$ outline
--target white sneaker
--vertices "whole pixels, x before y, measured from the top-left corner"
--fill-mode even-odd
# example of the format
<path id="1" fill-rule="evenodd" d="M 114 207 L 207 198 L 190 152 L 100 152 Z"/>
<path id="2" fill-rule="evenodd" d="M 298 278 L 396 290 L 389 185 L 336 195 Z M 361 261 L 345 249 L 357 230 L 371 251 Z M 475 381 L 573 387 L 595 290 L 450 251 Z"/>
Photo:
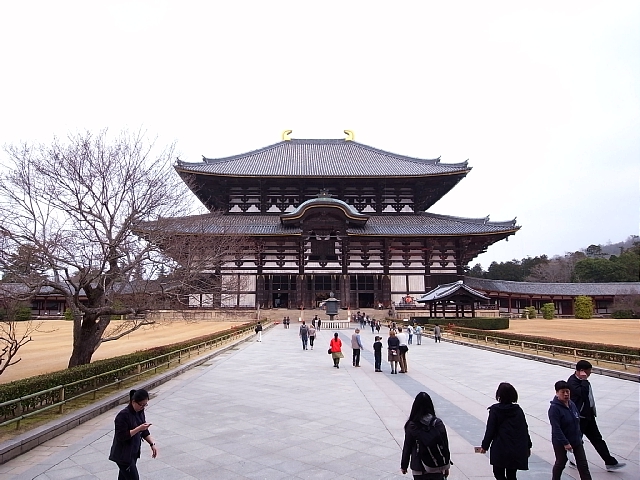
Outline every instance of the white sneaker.
<path id="1" fill-rule="evenodd" d="M 607 471 L 614 471 L 624 467 L 625 465 L 626 467 L 626 463 L 620 462 L 616 463 L 618 464 L 609 465 L 605 465 Z"/>

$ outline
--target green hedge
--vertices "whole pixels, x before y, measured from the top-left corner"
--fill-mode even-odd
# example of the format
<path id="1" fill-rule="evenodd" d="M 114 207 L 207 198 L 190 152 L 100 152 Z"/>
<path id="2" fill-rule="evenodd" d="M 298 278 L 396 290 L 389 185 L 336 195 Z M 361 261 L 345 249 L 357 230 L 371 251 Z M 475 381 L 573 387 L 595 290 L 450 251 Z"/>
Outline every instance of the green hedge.
<path id="1" fill-rule="evenodd" d="M 491 336 L 505 339 L 561 346 L 579 349 L 594 350 L 631 355 L 640 355 L 640 350 L 637 348 L 629 347 L 625 346 L 586 342 L 528 335 L 512 333 L 500 331 L 489 335 Z M 453 326 L 454 330 L 459 332 L 483 335 L 487 335 L 486 331 L 478 329 L 459 327 Z"/>
<path id="2" fill-rule="evenodd" d="M 208 341 L 210 341 L 253 325 L 257 322 L 250 322 L 242 325 L 212 334 L 191 339 L 186 341 L 148 349 L 117 357 L 96 361 L 89 364 L 31 377 L 0 385 L 0 403 L 11 400 L 62 385 L 71 383 L 147 360 Z M 67 397 L 74 392 L 66 391 Z M 38 398 L 33 401 L 38 403 Z"/>
<path id="3" fill-rule="evenodd" d="M 494 317 L 482 318 L 483 317 L 469 318 L 448 318 L 444 319 L 440 318 L 422 317 L 411 317 L 409 321 L 423 325 L 428 324 L 433 325 L 438 324 L 444 327 L 451 326 L 474 328 L 482 330 L 501 330 L 509 328 L 509 318 Z"/>

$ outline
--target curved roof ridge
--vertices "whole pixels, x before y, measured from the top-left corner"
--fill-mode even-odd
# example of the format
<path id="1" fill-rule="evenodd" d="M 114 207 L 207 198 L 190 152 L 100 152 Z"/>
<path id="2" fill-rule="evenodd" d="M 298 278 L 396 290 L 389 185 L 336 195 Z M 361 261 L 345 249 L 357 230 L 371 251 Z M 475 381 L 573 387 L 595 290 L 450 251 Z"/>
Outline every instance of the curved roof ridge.
<path id="1" fill-rule="evenodd" d="M 468 168 L 468 159 L 462 162 L 450 163 L 441 163 L 441 157 L 430 159 L 426 159 L 399 154 L 384 150 L 354 141 L 347 141 L 343 139 L 293 139 L 286 140 L 270 145 L 242 153 L 224 157 L 212 158 L 202 155 L 202 163 L 209 164 L 219 164 L 243 158 L 250 157 L 265 152 L 287 144 L 306 144 L 310 145 L 333 144 L 344 144 L 348 143 L 363 149 L 396 159 L 400 159 L 419 164 L 429 164 L 457 168 Z M 177 164 L 181 166 L 195 165 L 199 165 L 201 162 L 189 162 L 181 160 L 177 160 Z"/>
<path id="2" fill-rule="evenodd" d="M 449 215 L 445 215 L 427 212 L 420 212 L 420 216 L 430 216 L 443 219 L 455 220 L 467 223 L 488 225 L 499 226 L 511 227 L 516 226 L 517 217 L 512 220 L 500 221 L 490 221 L 488 216 L 479 218 L 461 217 Z"/>
<path id="3" fill-rule="evenodd" d="M 203 163 L 211 164 L 216 163 L 222 163 L 235 160 L 239 158 L 244 158 L 256 155 L 260 153 L 274 149 L 284 144 L 288 143 L 288 141 L 280 141 L 280 142 L 243 153 L 230 156 L 227 157 L 211 158 L 203 156 Z"/>
<path id="4" fill-rule="evenodd" d="M 384 150 L 354 141 L 349 142 L 361 148 L 369 150 L 383 155 L 406 160 L 411 162 L 418 163 L 440 164 L 441 156 L 433 159 L 423 159 L 395 153 L 385 150 Z M 449 164 L 445 164 L 443 165 L 449 166 Z"/>
<path id="5" fill-rule="evenodd" d="M 312 198 L 305 201 L 298 206 L 291 212 L 286 212 L 281 216 L 292 216 L 298 213 L 309 206 L 314 204 L 331 203 L 338 204 L 342 206 L 355 216 L 364 217 L 368 218 L 369 216 L 360 212 L 353 206 L 340 199 L 331 197 L 315 197 L 317 198 Z"/>

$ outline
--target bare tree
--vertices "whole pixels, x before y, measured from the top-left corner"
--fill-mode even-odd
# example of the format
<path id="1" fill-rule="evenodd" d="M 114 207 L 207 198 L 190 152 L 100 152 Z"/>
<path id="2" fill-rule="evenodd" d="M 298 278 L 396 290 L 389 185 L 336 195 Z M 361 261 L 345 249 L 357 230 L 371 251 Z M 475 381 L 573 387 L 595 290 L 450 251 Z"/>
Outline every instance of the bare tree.
<path id="1" fill-rule="evenodd" d="M 23 346 L 32 341 L 32 334 L 37 331 L 40 324 L 35 324 L 29 319 L 31 315 L 30 309 L 27 305 L 28 298 L 23 297 L 24 292 L 16 292 L 15 289 L 8 288 L 4 285 L 0 284 L 0 376 L 4 373 L 7 368 L 20 362 L 21 358 L 17 356 L 19 351 Z"/>
<path id="2" fill-rule="evenodd" d="M 51 144 L 4 146 L 9 162 L 8 172 L 0 175 L 0 269 L 35 293 L 46 286 L 65 296 L 74 318 L 73 345 L 69 366 L 90 363 L 93 354 L 102 342 L 117 339 L 150 322 L 139 314 L 157 302 L 159 288 L 158 273 L 170 271 L 173 278 L 169 281 L 185 284 L 202 275 L 204 252 L 200 261 L 185 266 L 185 258 L 194 257 L 195 240 L 180 247 L 173 244 L 179 238 L 171 230 L 178 216 L 188 214 L 191 201 L 187 188 L 171 166 L 174 145 L 159 150 L 140 133 L 123 132 L 111 138 L 106 130 L 95 134 L 89 132 L 71 135 L 64 142 L 56 138 Z M 38 259 L 38 269 L 15 268 L 21 251 L 26 249 Z M 125 327 L 105 333 L 113 315 L 125 315 L 131 319 Z M 208 250 L 215 250 L 216 240 L 206 241 Z M 182 256 L 171 256 L 184 248 Z"/>
<path id="3" fill-rule="evenodd" d="M 556 256 L 551 259 L 547 262 L 534 266 L 531 270 L 531 274 L 525 279 L 526 281 L 546 283 L 569 283 L 573 281 L 575 265 L 580 259 L 585 258 L 585 255 L 579 252 L 567 253 L 564 257 Z"/>

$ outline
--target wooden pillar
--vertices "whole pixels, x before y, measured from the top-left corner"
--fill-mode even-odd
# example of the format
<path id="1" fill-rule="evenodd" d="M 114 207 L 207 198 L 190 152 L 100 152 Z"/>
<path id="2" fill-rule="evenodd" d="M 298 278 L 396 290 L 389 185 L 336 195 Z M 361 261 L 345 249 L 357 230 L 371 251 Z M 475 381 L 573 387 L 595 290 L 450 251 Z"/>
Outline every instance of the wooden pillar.
<path id="1" fill-rule="evenodd" d="M 350 308 L 350 294 L 351 296 L 350 287 L 350 275 L 340 275 L 339 280 L 340 286 L 339 284 L 340 306 L 342 308 Z"/>
<path id="2" fill-rule="evenodd" d="M 475 308 L 475 302 L 472 302 L 471 306 L 472 312 L 472 318 L 475 318 L 476 317 Z"/>
<path id="3" fill-rule="evenodd" d="M 511 314 L 512 312 L 512 297 L 510 293 L 508 296 L 508 313 Z"/>

